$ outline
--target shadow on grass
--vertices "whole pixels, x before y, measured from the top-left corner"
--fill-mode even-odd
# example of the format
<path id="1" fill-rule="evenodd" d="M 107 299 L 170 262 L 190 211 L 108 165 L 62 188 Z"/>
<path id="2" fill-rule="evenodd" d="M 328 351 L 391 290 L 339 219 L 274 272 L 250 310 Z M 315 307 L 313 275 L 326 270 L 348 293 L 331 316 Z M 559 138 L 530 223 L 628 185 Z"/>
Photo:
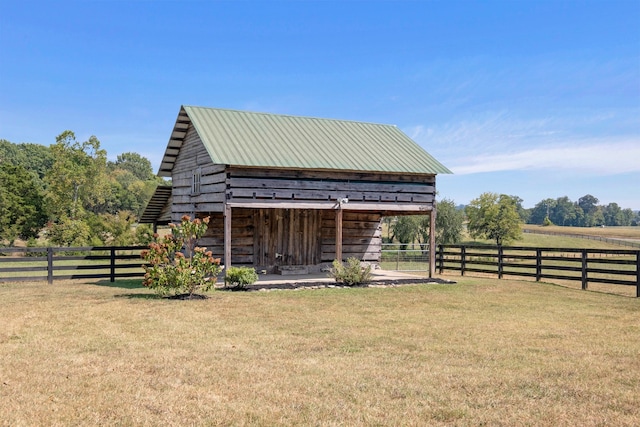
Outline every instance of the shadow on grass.
<path id="1" fill-rule="evenodd" d="M 117 280 L 113 282 L 106 280 L 102 280 L 94 283 L 95 285 L 113 288 L 132 289 L 143 289 L 142 280 L 138 279 L 126 279 L 122 280 Z"/>
<path id="2" fill-rule="evenodd" d="M 113 296 L 116 298 L 139 299 L 150 300 L 163 299 L 163 297 L 159 295 L 152 293 L 129 293 L 127 294 L 117 294 Z"/>
<path id="3" fill-rule="evenodd" d="M 92 285 L 110 288 L 137 290 L 147 289 L 142 284 L 141 279 L 123 279 L 112 282 L 108 280 L 102 280 L 97 282 L 91 283 Z M 116 298 L 143 299 L 160 299 L 162 297 L 154 293 L 128 293 L 124 294 L 117 294 L 113 296 Z"/>

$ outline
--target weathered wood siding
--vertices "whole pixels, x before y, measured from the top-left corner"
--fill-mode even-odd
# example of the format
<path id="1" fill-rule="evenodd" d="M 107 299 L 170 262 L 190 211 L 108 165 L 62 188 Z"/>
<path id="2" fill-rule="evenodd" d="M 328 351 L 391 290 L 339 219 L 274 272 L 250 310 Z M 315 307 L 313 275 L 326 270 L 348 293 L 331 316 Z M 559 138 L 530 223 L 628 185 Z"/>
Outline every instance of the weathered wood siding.
<path id="1" fill-rule="evenodd" d="M 382 232 L 382 217 L 379 213 L 357 212 L 344 211 L 342 223 L 343 229 L 342 247 L 343 259 L 354 257 L 364 261 L 375 262 L 380 262 L 381 254 Z M 336 234 L 335 221 L 335 211 L 323 211 L 322 234 L 322 262 L 332 262 L 335 258 L 335 238 Z"/>
<path id="2" fill-rule="evenodd" d="M 238 208 L 232 211 L 231 265 L 250 265 L 273 271 L 277 266 L 298 265 L 317 265 L 331 263 L 335 257 L 335 210 L 263 209 L 250 209 Z M 343 221 L 343 255 L 345 259 L 352 256 L 365 261 L 380 262 L 381 234 L 381 217 L 379 213 L 344 212 Z M 205 246 L 224 262 L 224 248 L 223 215 L 219 213 L 210 213 L 211 218 L 207 232 L 199 241 L 200 245 Z"/>
<path id="3" fill-rule="evenodd" d="M 227 192 L 227 200 L 234 202 L 261 200 L 312 201 L 321 202 L 334 201 L 345 198 L 355 202 L 389 203 L 400 204 L 406 203 L 432 205 L 435 195 L 435 175 L 406 175 L 363 173 L 334 171 L 290 170 L 266 170 L 255 168 L 229 167 L 228 172 L 229 178 Z"/>
<path id="4" fill-rule="evenodd" d="M 233 211 L 231 235 L 232 235 L 231 256 L 232 265 L 254 265 L 254 214 L 252 209 L 237 209 Z M 210 220 L 207 231 L 203 237 L 198 241 L 199 245 L 204 246 L 211 250 L 216 258 L 221 258 L 224 264 L 224 221 L 223 214 L 218 212 L 212 212 L 210 215 Z M 206 216 L 202 214 L 198 216 Z"/>
<path id="5" fill-rule="evenodd" d="M 222 212 L 225 197 L 226 183 L 225 165 L 213 165 L 213 163 L 192 124 L 188 129 L 182 146 L 177 157 L 172 174 L 172 220 L 177 223 L 184 214 L 192 216 L 197 212 Z M 200 193 L 192 193 L 193 174 L 200 170 Z"/>

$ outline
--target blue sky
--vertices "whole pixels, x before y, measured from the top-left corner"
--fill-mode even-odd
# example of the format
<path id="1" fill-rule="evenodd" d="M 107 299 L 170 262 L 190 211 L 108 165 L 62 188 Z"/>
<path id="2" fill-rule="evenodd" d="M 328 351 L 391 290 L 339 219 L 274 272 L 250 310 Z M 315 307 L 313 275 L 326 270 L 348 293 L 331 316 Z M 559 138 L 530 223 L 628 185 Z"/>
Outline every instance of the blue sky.
<path id="1" fill-rule="evenodd" d="M 135 151 L 150 159 L 156 171 L 181 104 L 395 124 L 456 174 L 438 176 L 439 196 L 463 204 L 487 191 L 520 196 L 528 208 L 548 197 L 595 195 L 603 205 L 614 201 L 624 208 L 640 209 L 640 1 L 294 1 L 69 1 L 45 2 L 0 0 L 0 139 L 50 145 L 63 130 L 73 130 L 82 141 L 95 134 L 112 159 L 124 152 Z"/>

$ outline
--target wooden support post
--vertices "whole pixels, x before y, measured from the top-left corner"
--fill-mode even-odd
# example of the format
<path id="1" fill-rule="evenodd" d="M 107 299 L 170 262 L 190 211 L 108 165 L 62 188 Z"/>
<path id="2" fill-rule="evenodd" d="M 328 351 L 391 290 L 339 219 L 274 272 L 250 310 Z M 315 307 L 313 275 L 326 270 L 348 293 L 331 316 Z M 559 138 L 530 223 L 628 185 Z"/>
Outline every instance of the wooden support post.
<path id="1" fill-rule="evenodd" d="M 338 206 L 336 210 L 335 225 L 336 226 L 335 233 L 336 234 L 335 241 L 335 258 L 341 262 L 342 262 L 342 239 L 343 229 L 342 225 L 343 219 L 343 214 L 342 207 Z"/>
<path id="2" fill-rule="evenodd" d="M 435 222 L 436 216 L 435 201 L 434 206 L 432 211 L 430 212 L 429 237 L 429 278 L 433 277 L 435 273 L 436 257 L 435 230 Z"/>
<path id="3" fill-rule="evenodd" d="M 232 209 L 229 205 L 225 204 L 224 211 L 224 259 L 225 277 L 226 277 L 229 267 L 231 267 L 231 237 Z"/>

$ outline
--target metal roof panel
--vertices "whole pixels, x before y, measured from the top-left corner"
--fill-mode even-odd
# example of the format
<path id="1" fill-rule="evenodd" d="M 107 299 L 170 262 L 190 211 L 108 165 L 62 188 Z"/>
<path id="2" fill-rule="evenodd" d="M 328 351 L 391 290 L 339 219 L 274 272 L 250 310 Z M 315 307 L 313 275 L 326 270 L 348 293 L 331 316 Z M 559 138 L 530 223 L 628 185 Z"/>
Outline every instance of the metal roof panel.
<path id="1" fill-rule="evenodd" d="M 232 110 L 186 106 L 182 106 L 177 122 L 183 122 L 188 117 L 198 133 L 213 162 L 219 164 L 273 168 L 292 168 L 406 173 L 434 174 L 451 172 L 395 126 L 351 121 L 247 112 Z M 174 161 L 166 152 L 163 163 Z M 174 132 L 184 132 L 183 127 L 179 128 L 177 123 Z M 167 173 L 165 167 L 161 172 Z"/>

